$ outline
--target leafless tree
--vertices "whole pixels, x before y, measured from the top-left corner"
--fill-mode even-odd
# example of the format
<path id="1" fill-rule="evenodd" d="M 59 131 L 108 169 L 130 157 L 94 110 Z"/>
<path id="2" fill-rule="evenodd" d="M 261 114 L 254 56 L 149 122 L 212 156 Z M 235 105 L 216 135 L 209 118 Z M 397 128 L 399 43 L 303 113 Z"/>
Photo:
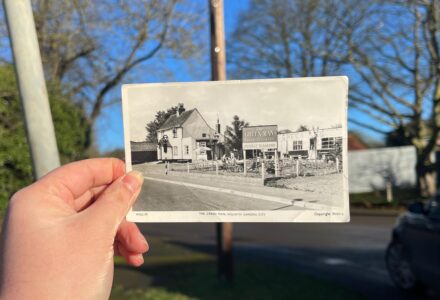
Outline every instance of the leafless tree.
<path id="1" fill-rule="evenodd" d="M 398 136 L 402 144 L 414 145 L 417 150 L 417 163 L 416 170 L 419 186 L 425 195 L 432 194 L 434 189 L 430 156 L 436 145 L 440 129 L 440 45 L 439 40 L 440 14 L 440 0 L 402 1 L 351 0 L 325 1 L 285 0 L 281 1 L 255 0 L 250 3 L 250 10 L 242 14 L 231 43 L 230 62 L 235 76 L 253 78 L 258 77 L 311 76 L 347 74 L 350 79 L 350 122 L 386 136 L 391 133 Z"/>
<path id="2" fill-rule="evenodd" d="M 309 76 L 322 76 L 340 73 L 344 64 L 333 58 L 340 56 L 340 50 L 346 52 L 347 46 L 340 37 L 345 33 L 341 31 L 340 20 L 328 16 L 334 14 L 347 21 L 354 23 L 358 17 L 351 8 L 356 5 L 352 1 L 312 0 L 308 1 L 302 0 L 286 0 L 282 1 L 254 0 L 250 2 L 249 9 L 240 14 L 240 19 L 228 45 L 229 63 L 233 76 L 241 78 L 259 78 Z M 343 5 L 339 5 L 343 2 L 347 2 Z"/>
<path id="3" fill-rule="evenodd" d="M 399 139 L 401 144 L 414 145 L 417 151 L 417 161 L 416 170 L 419 186 L 424 195 L 429 195 L 435 193 L 435 184 L 432 175 L 434 169 L 430 157 L 436 145 L 440 129 L 440 42 L 439 38 L 440 18 L 439 12 L 440 4 L 439 0 L 426 0 L 422 1 L 389 1 L 375 6 L 381 8 L 370 11 L 369 18 L 362 23 L 359 29 L 351 31 L 348 39 L 349 49 L 347 60 L 355 71 L 354 82 L 357 87 L 350 92 L 351 107 L 365 115 L 369 123 L 353 118 L 350 121 L 375 131 L 387 134 L 391 130 L 394 136 Z"/>
<path id="4" fill-rule="evenodd" d="M 160 61 L 172 58 L 192 58 L 197 55 L 202 47 L 200 32 L 205 24 L 203 9 L 184 0 L 144 0 L 122 1 L 105 0 L 101 1 L 81 0 L 74 1 L 62 0 L 34 0 L 33 6 L 40 47 L 47 80 L 61 83 L 65 92 L 75 101 L 83 106 L 87 114 L 88 122 L 92 127 L 104 107 L 113 102 L 112 95 L 114 88 L 120 84 L 131 74 L 143 74 L 147 73 L 164 74 L 166 68 L 160 68 Z M 146 63 L 153 59 L 157 63 L 148 67 Z M 146 70 L 141 72 L 141 66 Z"/>

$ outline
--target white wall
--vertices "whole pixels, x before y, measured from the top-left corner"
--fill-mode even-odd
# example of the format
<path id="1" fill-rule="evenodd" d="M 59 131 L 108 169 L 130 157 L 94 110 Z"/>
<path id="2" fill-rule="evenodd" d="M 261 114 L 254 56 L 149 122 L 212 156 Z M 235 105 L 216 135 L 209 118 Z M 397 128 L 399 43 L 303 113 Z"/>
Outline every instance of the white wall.
<path id="1" fill-rule="evenodd" d="M 315 133 L 310 130 L 309 131 L 295 132 L 290 133 L 278 134 L 278 152 L 279 150 L 282 156 L 293 150 L 293 141 L 302 141 L 302 150 L 310 150 L 310 139 L 315 137 Z M 315 147 L 319 150 L 322 149 L 322 138 L 327 138 L 332 137 L 336 138 L 340 138 L 344 137 L 342 128 L 328 128 L 324 129 L 319 129 L 317 133 L 317 139 Z"/>
<path id="2" fill-rule="evenodd" d="M 293 150 L 293 141 L 302 141 L 302 149 L 300 150 L 309 150 L 310 148 L 310 140 L 314 135 L 314 133 L 310 131 L 302 131 L 304 132 L 299 132 L 283 134 L 278 134 L 278 152 L 279 150 L 282 157 L 284 154 L 288 154 L 288 152 Z"/>
<path id="3" fill-rule="evenodd" d="M 355 193 L 370 192 L 376 190 L 384 190 L 387 176 L 391 178 L 395 186 L 406 187 L 414 187 L 416 183 L 415 165 L 416 163 L 416 149 L 412 146 L 406 146 L 404 147 L 396 147 L 351 151 L 348 154 L 349 184 L 349 189 L 350 193 Z"/>
<path id="4" fill-rule="evenodd" d="M 159 141 L 164 135 L 168 136 L 169 143 L 170 143 L 173 149 L 167 149 L 167 153 L 161 153 L 160 149 L 158 147 L 158 159 L 182 159 L 183 157 L 182 140 L 183 132 L 182 128 L 176 128 L 177 132 L 177 137 L 174 137 L 173 129 L 172 128 L 165 131 L 156 133 Z M 177 152 L 173 150 L 177 147 Z"/>
<path id="5" fill-rule="evenodd" d="M 192 157 L 194 150 L 193 143 L 193 139 L 190 137 L 186 137 L 182 139 L 182 158 L 185 159 L 189 159 L 187 160 L 193 159 Z M 185 147 L 188 146 L 189 154 L 186 154 Z"/>

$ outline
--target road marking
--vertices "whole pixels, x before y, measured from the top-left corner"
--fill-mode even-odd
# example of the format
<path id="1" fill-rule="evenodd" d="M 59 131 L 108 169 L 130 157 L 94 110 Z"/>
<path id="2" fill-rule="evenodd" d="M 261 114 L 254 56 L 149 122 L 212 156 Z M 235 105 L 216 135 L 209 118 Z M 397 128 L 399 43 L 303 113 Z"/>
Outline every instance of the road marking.
<path id="1" fill-rule="evenodd" d="M 276 202 L 293 206 L 311 209 L 329 209 L 330 207 L 326 205 L 319 204 L 313 203 L 309 203 L 302 201 L 296 201 L 279 197 L 259 194 L 255 193 L 246 192 L 223 188 L 214 187 L 210 186 L 196 184 L 177 181 L 156 178 L 145 176 L 144 175 L 144 179 L 161 182 L 184 186 L 199 189 L 230 194 L 240 196 L 262 200 Z"/>
<path id="2" fill-rule="evenodd" d="M 322 259 L 322 261 L 325 264 L 334 266 L 339 265 L 348 265 L 353 264 L 350 261 L 342 258 L 332 257 L 329 257 Z"/>

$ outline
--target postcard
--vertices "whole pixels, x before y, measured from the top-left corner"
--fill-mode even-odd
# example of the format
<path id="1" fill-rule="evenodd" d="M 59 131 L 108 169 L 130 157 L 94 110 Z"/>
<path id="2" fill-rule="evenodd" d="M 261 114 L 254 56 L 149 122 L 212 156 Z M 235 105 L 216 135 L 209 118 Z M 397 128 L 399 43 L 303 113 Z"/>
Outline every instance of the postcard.
<path id="1" fill-rule="evenodd" d="M 123 85 L 122 92 L 125 150 L 127 171 L 136 170 L 143 174 L 144 182 L 141 194 L 126 219 L 139 222 L 348 222 L 350 218 L 349 210 L 347 160 L 347 122 L 348 78 L 343 76 L 328 77 L 175 83 L 133 84 Z"/>

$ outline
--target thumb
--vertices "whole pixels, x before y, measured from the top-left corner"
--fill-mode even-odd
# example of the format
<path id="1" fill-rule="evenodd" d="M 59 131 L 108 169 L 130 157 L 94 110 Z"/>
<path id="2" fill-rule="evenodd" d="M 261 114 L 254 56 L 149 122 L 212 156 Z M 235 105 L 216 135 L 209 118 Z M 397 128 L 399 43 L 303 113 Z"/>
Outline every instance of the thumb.
<path id="1" fill-rule="evenodd" d="M 138 196 L 143 182 L 143 177 L 140 172 L 132 171 L 121 177 L 112 183 L 87 210 L 90 215 L 90 219 L 102 224 L 100 225 L 111 226 L 116 231 L 122 221 L 123 220 Z"/>

